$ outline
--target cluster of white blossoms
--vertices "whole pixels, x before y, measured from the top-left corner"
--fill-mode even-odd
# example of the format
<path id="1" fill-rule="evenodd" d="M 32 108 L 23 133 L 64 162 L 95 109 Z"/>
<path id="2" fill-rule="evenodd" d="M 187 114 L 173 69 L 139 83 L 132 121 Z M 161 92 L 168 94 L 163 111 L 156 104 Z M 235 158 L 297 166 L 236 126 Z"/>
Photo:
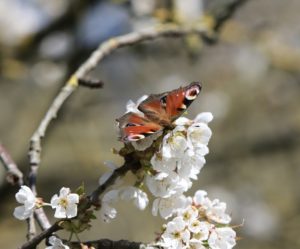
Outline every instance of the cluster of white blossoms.
<path id="1" fill-rule="evenodd" d="M 162 143 L 158 152 L 153 155 L 151 162 L 154 172 L 146 177 L 146 184 L 149 190 L 156 198 L 153 204 L 152 211 L 153 215 L 160 214 L 162 218 L 166 218 L 171 217 L 172 213 L 186 205 L 186 197 L 182 194 L 192 187 L 192 180 L 196 180 L 205 162 L 204 156 L 210 151 L 207 146 L 212 134 L 208 124 L 213 118 L 212 113 L 199 113 L 193 121 L 182 117 L 175 121 L 176 128 L 164 136 Z"/>
<path id="2" fill-rule="evenodd" d="M 152 207 L 152 212 L 155 216 L 159 213 L 163 218 L 167 219 L 176 211 L 186 206 L 186 198 L 184 194 L 192 185 L 192 180 L 196 180 L 199 173 L 205 162 L 205 156 L 209 151 L 207 146 L 212 133 L 207 124 L 213 119 L 212 113 L 199 113 L 193 121 L 183 117 L 179 118 L 175 121 L 176 128 L 169 132 L 164 136 L 161 144 L 158 150 L 151 159 L 151 173 L 148 172 L 144 181 L 148 189 L 155 198 Z M 148 203 L 148 199 L 147 194 L 140 189 L 135 187 L 122 187 L 116 188 L 109 191 L 102 197 L 101 215 L 102 219 L 107 222 L 116 217 L 117 211 L 113 206 L 118 200 L 131 199 L 139 209 L 144 209 Z M 151 136 L 137 142 L 133 143 L 136 149 L 141 150 L 150 146 L 153 138 Z M 138 113 L 137 107 L 133 102 L 129 102 L 127 106 L 128 111 L 134 112 Z M 104 183 L 113 172 L 109 172 L 100 177 L 100 184 Z M 112 170 L 116 169 L 113 164 L 106 164 Z M 142 101 L 145 97 L 142 97 L 138 102 Z"/>
<path id="3" fill-rule="evenodd" d="M 22 220 L 29 218 L 33 213 L 35 209 L 44 206 L 51 206 L 55 211 L 54 218 L 74 218 L 77 214 L 77 205 L 79 202 L 79 195 L 75 193 L 70 193 L 70 189 L 65 187 L 61 188 L 59 196 L 56 193 L 51 199 L 51 203 L 43 202 L 41 198 L 37 198 L 32 191 L 28 186 L 23 185 L 20 189 L 15 195 L 17 202 L 23 205 L 15 208 L 14 213 L 15 218 Z"/>
<path id="4" fill-rule="evenodd" d="M 221 202 L 217 199 L 211 201 L 207 196 L 206 192 L 201 190 L 196 192 L 193 198 L 189 197 L 186 198 L 186 207 L 179 209 L 172 215 L 173 219 L 164 226 L 164 231 L 158 240 L 155 245 L 165 248 L 178 249 L 188 248 L 199 249 L 211 248 L 212 249 L 231 249 L 236 243 L 236 232 L 228 225 L 231 220 L 230 216 L 225 213 L 226 209 L 226 203 Z M 153 245 L 148 247 L 153 249 Z"/>

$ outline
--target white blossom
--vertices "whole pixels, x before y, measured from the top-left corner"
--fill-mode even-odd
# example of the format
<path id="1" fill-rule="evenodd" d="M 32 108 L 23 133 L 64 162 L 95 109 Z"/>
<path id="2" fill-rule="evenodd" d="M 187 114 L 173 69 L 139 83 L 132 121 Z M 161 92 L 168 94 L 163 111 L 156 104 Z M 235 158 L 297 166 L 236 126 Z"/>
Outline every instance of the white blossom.
<path id="1" fill-rule="evenodd" d="M 193 198 L 195 205 L 199 205 L 204 212 L 207 217 L 208 218 L 216 222 L 223 224 L 227 224 L 231 221 L 231 217 L 227 214 L 226 213 L 226 203 L 224 202 L 220 202 L 217 198 L 212 201 L 207 197 L 207 193 L 201 190 L 196 192 L 194 198 Z"/>
<path id="2" fill-rule="evenodd" d="M 119 199 L 119 191 L 118 189 L 114 189 L 105 193 L 102 198 L 101 203 L 100 216 L 103 221 L 107 223 L 108 223 L 117 216 L 117 211 L 112 205 L 118 201 Z"/>
<path id="3" fill-rule="evenodd" d="M 182 193 L 186 191 L 191 187 L 191 183 L 188 179 L 182 178 L 175 174 L 171 175 L 169 175 L 165 173 L 159 173 L 153 176 L 149 175 L 146 176 L 146 184 L 150 192 L 156 197 L 168 198 L 173 195 L 177 195 Z"/>
<path id="4" fill-rule="evenodd" d="M 186 225 L 185 222 L 182 217 L 175 217 L 173 220 L 168 223 L 165 231 L 162 235 L 162 241 L 161 245 L 165 247 L 172 248 L 185 248 L 185 246 L 188 242 L 190 238 L 190 232 L 186 229 Z"/>
<path id="5" fill-rule="evenodd" d="M 197 220 L 198 214 L 199 213 L 197 209 L 193 206 L 188 206 L 186 209 L 180 210 L 179 215 L 183 217 L 183 219 L 186 223 L 187 225 L 194 221 L 195 220 Z"/>
<path id="6" fill-rule="evenodd" d="M 113 206 L 117 201 L 122 200 L 132 200 L 136 207 L 140 209 L 141 210 L 145 209 L 149 202 L 147 194 L 140 189 L 132 186 L 124 186 L 117 189 L 114 189 L 107 192 L 103 195 L 101 202 L 100 216 L 104 222 L 109 222 L 116 217 L 117 213 L 117 211 Z"/>
<path id="7" fill-rule="evenodd" d="M 177 166 L 177 159 L 173 158 L 166 158 L 161 156 L 161 154 L 154 154 L 150 161 L 151 164 L 153 169 L 154 170 L 160 173 L 165 173 L 164 176 L 166 177 L 169 175 L 173 175 L 174 177 L 176 173 L 174 171 L 176 170 Z"/>
<path id="8" fill-rule="evenodd" d="M 197 148 L 203 146 L 203 145 L 207 145 L 211 137 L 212 133 L 211 129 L 209 128 L 207 124 L 203 123 L 193 123 L 187 130 L 187 135 L 189 146 Z"/>
<path id="9" fill-rule="evenodd" d="M 192 238 L 189 242 L 189 249 L 206 249 L 208 248 L 204 246 L 202 241 L 195 239 Z"/>
<path id="10" fill-rule="evenodd" d="M 211 122 L 213 120 L 213 116 L 212 113 L 208 112 L 201 112 L 203 113 L 199 113 L 194 120 L 194 122 L 199 123 L 203 123 L 207 124 Z"/>
<path id="11" fill-rule="evenodd" d="M 154 200 L 152 208 L 152 214 L 155 216 L 159 215 L 157 214 L 159 213 L 162 218 L 166 219 L 172 216 L 172 214 L 176 212 L 180 209 L 184 209 L 189 201 L 184 195 L 181 195 L 177 196 L 173 196 L 169 198 L 158 198 Z"/>
<path id="12" fill-rule="evenodd" d="M 194 180 L 196 180 L 198 179 L 198 175 L 200 172 L 205 163 L 206 162 L 204 157 L 200 155 L 197 154 L 193 156 L 188 155 L 189 151 L 187 151 L 185 155 L 184 155 L 182 159 L 177 165 L 177 174 L 181 177 L 186 178 L 190 178 Z"/>
<path id="13" fill-rule="evenodd" d="M 193 122 L 193 120 L 191 120 L 185 117 L 180 117 L 173 122 L 176 126 L 188 126 L 192 124 Z"/>
<path id="14" fill-rule="evenodd" d="M 45 248 L 48 249 L 69 249 L 69 246 L 63 244 L 61 240 L 58 238 L 54 236 L 51 236 L 49 239 L 49 244 L 52 245 Z"/>
<path id="15" fill-rule="evenodd" d="M 59 218 L 72 218 L 76 216 L 77 214 L 77 205 L 79 202 L 79 195 L 75 193 L 70 193 L 70 189 L 64 187 L 60 189 L 59 197 L 56 193 L 51 199 L 51 205 L 53 209 L 57 209 L 55 211 L 54 217 Z"/>
<path id="16" fill-rule="evenodd" d="M 210 229 L 212 225 L 209 223 L 205 221 L 201 221 L 197 219 L 196 219 L 192 221 L 188 224 L 188 228 L 193 234 L 193 239 L 196 240 L 203 241 L 208 239 Z"/>
<path id="17" fill-rule="evenodd" d="M 187 145 L 187 140 L 184 134 L 185 130 L 186 129 L 182 126 L 177 126 L 172 132 L 167 134 L 163 139 L 162 146 L 162 156 L 166 158 L 181 158 L 187 148 L 188 144 Z"/>
<path id="18" fill-rule="evenodd" d="M 144 210 L 148 204 L 149 200 L 148 199 L 147 194 L 140 189 L 132 186 L 127 186 L 129 187 L 124 187 L 120 192 L 120 196 L 122 200 L 133 200 L 135 206 L 141 210 Z"/>
<path id="19" fill-rule="evenodd" d="M 20 189 L 16 194 L 15 197 L 18 203 L 23 204 L 23 205 L 16 207 L 13 214 L 17 219 L 24 220 L 28 218 L 34 211 L 36 207 L 36 202 L 37 200 L 35 196 L 29 187 L 22 185 Z"/>
<path id="20" fill-rule="evenodd" d="M 115 218 L 117 214 L 117 210 L 108 203 L 102 202 L 101 208 L 100 211 L 100 216 L 102 220 L 103 221 L 107 223 L 108 223 L 113 219 Z"/>
<path id="21" fill-rule="evenodd" d="M 196 205 L 204 205 L 204 203 L 207 199 L 207 192 L 203 190 L 200 190 L 196 191 L 194 195 L 193 200 Z"/>
<path id="22" fill-rule="evenodd" d="M 232 228 L 228 227 L 219 227 L 221 228 L 216 228 L 212 229 L 208 240 L 209 247 L 212 249 L 229 249 L 233 248 L 236 244 L 236 234 L 234 230 Z"/>
<path id="23" fill-rule="evenodd" d="M 211 205 L 209 206 L 208 206 L 206 214 L 208 218 L 216 222 L 223 224 L 227 224 L 231 221 L 231 217 L 227 214 L 225 213 L 226 209 L 226 205 L 227 206 L 225 202 L 221 202 L 217 199 L 215 199 L 209 203 Z"/>

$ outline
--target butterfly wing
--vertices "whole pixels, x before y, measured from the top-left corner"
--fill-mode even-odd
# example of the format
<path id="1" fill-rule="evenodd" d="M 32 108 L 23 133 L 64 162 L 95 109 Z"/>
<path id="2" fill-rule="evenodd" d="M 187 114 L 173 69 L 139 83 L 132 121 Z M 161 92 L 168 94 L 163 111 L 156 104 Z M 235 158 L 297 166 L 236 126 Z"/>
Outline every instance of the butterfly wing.
<path id="1" fill-rule="evenodd" d="M 159 94 L 153 94 L 148 97 L 138 105 L 138 109 L 145 115 L 131 112 L 127 113 L 117 120 L 119 122 L 120 134 L 120 141 L 127 142 L 137 141 L 146 137 L 166 127 L 172 127 L 172 122 L 182 114 L 199 94 L 201 89 L 201 83 L 191 83 L 190 85 L 176 89 L 172 91 Z"/>
<path id="2" fill-rule="evenodd" d="M 198 95 L 201 90 L 201 83 L 194 82 L 189 85 L 185 87 L 181 87 L 172 91 L 159 94 L 154 94 L 150 95 L 147 99 L 140 103 L 138 107 L 139 110 L 144 113 L 147 118 L 154 122 L 158 123 L 163 126 L 171 126 L 171 123 L 180 116 L 189 106 Z"/>
<path id="3" fill-rule="evenodd" d="M 120 140 L 124 142 L 130 142 L 137 141 L 146 137 L 162 129 L 162 126 L 152 121 L 147 118 L 135 113 L 129 112 L 122 116 L 121 118 L 117 119 L 118 124 L 119 122 L 120 134 Z"/>

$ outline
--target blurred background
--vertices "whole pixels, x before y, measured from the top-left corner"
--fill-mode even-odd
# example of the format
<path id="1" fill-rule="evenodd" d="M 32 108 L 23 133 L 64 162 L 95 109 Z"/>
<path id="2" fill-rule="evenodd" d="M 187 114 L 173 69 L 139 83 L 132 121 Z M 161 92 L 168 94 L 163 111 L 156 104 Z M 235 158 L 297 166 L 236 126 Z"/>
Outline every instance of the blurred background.
<path id="1" fill-rule="evenodd" d="M 39 171 L 38 184 L 39 193 L 46 201 L 63 186 L 74 189 L 84 182 L 88 193 L 94 189 L 101 174 L 107 170 L 103 163 L 109 160 L 121 166 L 122 159 L 111 152 L 111 148 L 121 148 L 122 144 L 118 140 L 114 121 L 124 113 L 126 102 L 130 99 L 135 100 L 145 94 L 168 91 L 193 81 L 203 81 L 203 91 L 187 113 L 190 118 L 203 111 L 211 111 L 215 118 L 211 124 L 213 136 L 209 145 L 210 153 L 197 181 L 190 193 L 200 188 L 207 190 L 210 197 L 225 200 L 236 225 L 245 221 L 243 226 L 237 230 L 241 239 L 235 248 L 248 249 L 262 248 L 267 249 L 300 248 L 300 193 L 299 189 L 300 163 L 300 0 L 247 0 L 221 28 L 219 42 L 211 46 L 204 44 L 198 36 L 191 35 L 185 38 L 167 38 L 120 49 L 105 59 L 91 75 L 106 82 L 103 89 L 93 90 L 82 87 L 67 101 L 56 120 L 50 126 L 43 144 L 42 163 Z M 109 1 L 55 0 L 0 0 L 0 138 L 22 171 L 28 172 L 28 153 L 29 140 L 51 102 L 68 77 L 100 43 L 111 37 L 166 22 L 183 23 L 196 23 L 210 10 L 231 0 L 114 0 Z M 94 221 L 92 230 L 79 235 L 82 240 L 105 238 L 118 240 L 153 241 L 162 221 L 152 217 L 150 208 L 143 212 L 137 210 L 132 203 L 120 203 L 117 219 L 106 225 L 99 220 Z M 1 194 L 0 215 L 0 248 L 15 248 L 25 241 L 26 223 L 14 219 L 12 215 L 16 203 L 14 198 L 17 188 L 6 184 L 4 168 L 0 167 Z"/>

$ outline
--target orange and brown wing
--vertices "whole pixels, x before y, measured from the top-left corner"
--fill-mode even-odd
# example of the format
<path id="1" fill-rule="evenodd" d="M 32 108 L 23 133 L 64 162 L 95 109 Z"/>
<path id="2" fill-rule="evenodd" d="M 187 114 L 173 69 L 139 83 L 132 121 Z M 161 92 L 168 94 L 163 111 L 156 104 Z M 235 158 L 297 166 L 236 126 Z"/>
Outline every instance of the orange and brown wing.
<path id="1" fill-rule="evenodd" d="M 181 87 L 172 91 L 159 94 L 152 94 L 138 106 L 138 109 L 144 113 L 146 117 L 150 119 L 151 121 L 159 123 L 163 125 L 165 124 L 169 125 L 183 113 L 189 106 L 198 95 L 201 90 L 201 84 L 196 82 L 195 82 L 185 87 Z"/>
<path id="2" fill-rule="evenodd" d="M 129 112 L 122 116 L 121 118 L 117 119 L 118 124 L 119 122 L 120 134 L 120 140 L 124 142 L 128 142 L 137 141 L 146 137 L 162 129 L 162 128 L 163 127 L 158 124 L 153 122 L 147 118 L 135 113 Z"/>
<path id="3" fill-rule="evenodd" d="M 199 94 L 201 90 L 201 84 L 199 83 L 194 82 L 187 86 L 182 88 L 180 88 L 170 92 L 167 96 L 166 103 L 166 112 L 171 122 L 172 122 L 182 115 L 183 113 L 190 105 L 196 98 Z"/>

